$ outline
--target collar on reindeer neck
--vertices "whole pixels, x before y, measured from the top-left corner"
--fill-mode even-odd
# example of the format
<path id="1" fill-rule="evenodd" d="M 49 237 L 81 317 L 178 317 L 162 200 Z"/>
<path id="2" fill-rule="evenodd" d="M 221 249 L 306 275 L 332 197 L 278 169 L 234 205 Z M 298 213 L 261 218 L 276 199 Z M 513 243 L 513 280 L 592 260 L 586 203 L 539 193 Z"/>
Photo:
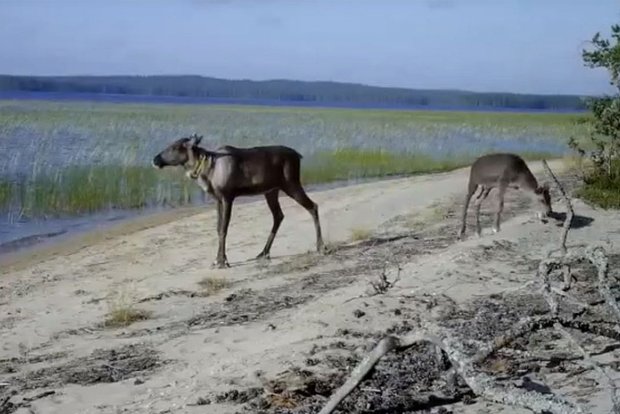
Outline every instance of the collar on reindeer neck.
<path id="1" fill-rule="evenodd" d="M 206 161 L 207 155 L 205 154 L 200 154 L 198 161 L 195 165 L 190 174 L 190 177 L 195 180 L 196 179 L 202 174 L 205 168 Z"/>

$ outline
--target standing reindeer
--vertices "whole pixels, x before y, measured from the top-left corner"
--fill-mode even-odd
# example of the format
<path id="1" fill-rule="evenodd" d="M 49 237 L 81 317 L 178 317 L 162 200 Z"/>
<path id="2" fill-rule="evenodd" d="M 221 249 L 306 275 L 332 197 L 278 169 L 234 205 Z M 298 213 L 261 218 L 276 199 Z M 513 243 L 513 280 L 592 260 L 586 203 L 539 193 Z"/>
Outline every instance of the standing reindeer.
<path id="1" fill-rule="evenodd" d="M 481 204 L 487 197 L 493 188 L 498 188 L 498 203 L 493 230 L 496 233 L 500 231 L 500 216 L 503 210 L 505 193 L 508 188 L 518 189 L 522 188 L 534 194 L 545 211 L 537 214 L 542 221 L 543 216 L 548 216 L 552 214 L 552 209 L 548 185 L 539 186 L 538 182 L 523 159 L 516 154 L 504 153 L 496 153 L 482 156 L 475 160 L 471 167 L 467 193 L 462 215 L 462 223 L 458 238 L 462 239 L 466 229 L 466 220 L 469 203 L 471 198 L 478 188 L 480 191 L 475 200 L 476 233 L 481 236 L 481 228 L 479 219 Z"/>
<path id="2" fill-rule="evenodd" d="M 235 197 L 263 194 L 273 216 L 273 226 L 263 249 L 257 258 L 269 258 L 271 246 L 284 216 L 279 203 L 279 194 L 280 190 L 296 201 L 310 213 L 313 219 L 316 235 L 316 248 L 319 253 L 323 253 L 325 249 L 322 238 L 317 205 L 307 196 L 300 182 L 300 161 L 302 157 L 297 151 L 285 146 L 264 146 L 249 148 L 239 148 L 227 145 L 220 147 L 213 152 L 197 146 L 203 137 L 195 134 L 190 137 L 178 139 L 154 157 L 152 163 L 157 168 L 163 168 L 167 166 L 182 166 L 189 178 L 196 180 L 202 189 L 214 197 L 217 203 L 217 227 L 219 242 L 217 257 L 213 265 L 220 268 L 229 267 L 225 250 L 226 238 L 233 204 Z"/>

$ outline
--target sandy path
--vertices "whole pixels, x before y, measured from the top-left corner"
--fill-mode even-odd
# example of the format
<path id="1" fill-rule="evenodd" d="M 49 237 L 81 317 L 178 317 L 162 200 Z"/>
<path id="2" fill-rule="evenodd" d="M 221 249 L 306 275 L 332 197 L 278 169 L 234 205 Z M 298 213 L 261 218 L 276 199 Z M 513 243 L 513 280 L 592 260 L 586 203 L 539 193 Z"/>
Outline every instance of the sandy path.
<path id="1" fill-rule="evenodd" d="M 352 267 L 356 258 L 317 258 L 313 255 L 297 256 L 314 249 L 314 231 L 310 215 L 290 199 L 280 196 L 285 218 L 272 249 L 272 261 L 267 267 L 250 260 L 262 249 L 272 221 L 264 201 L 235 205 L 229 232 L 227 251 L 232 268 L 223 271 L 208 268 L 216 254 L 215 217 L 213 209 L 163 224 L 151 223 L 141 230 L 99 238 L 96 243 L 57 251 L 57 256 L 20 263 L 20 268 L 3 268 L 0 293 L 0 359 L 45 357 L 43 362 L 25 365 L 25 371 L 89 355 L 93 350 L 133 343 L 147 343 L 165 359 L 175 361 L 136 386 L 132 379 L 86 386 L 67 385 L 56 395 L 33 403 L 35 413 L 145 413 L 184 412 L 219 413 L 236 412 L 236 407 L 223 405 L 189 406 L 198 396 L 228 389 L 233 385 L 255 386 L 261 383 L 254 375 L 258 370 L 272 376 L 305 358 L 305 353 L 323 337 L 343 327 L 383 330 L 390 319 L 380 309 L 362 320 L 351 315 L 360 303 L 343 301 L 363 293 L 367 286 L 364 271 L 345 277 L 349 259 Z M 309 194 L 318 203 L 325 239 L 333 244 L 351 239 L 351 231 L 367 230 L 380 233 L 394 228 L 384 225 L 396 217 L 422 214 L 438 204 L 463 197 L 469 170 L 463 169 L 454 172 L 368 183 Z M 462 279 L 465 269 L 457 261 L 467 250 L 484 242 L 476 238 L 403 264 L 406 276 L 401 289 L 444 291 L 459 300 L 511 286 L 515 281 L 485 279 L 478 282 Z M 99 327 L 118 292 L 125 292 L 140 308 L 152 311 L 152 318 L 127 328 L 105 329 Z M 299 260 L 324 272 L 344 268 L 341 286 L 335 273 L 321 286 L 299 284 L 304 267 Z M 501 234 L 491 239 L 517 237 L 524 228 L 537 231 L 526 215 L 514 220 L 507 220 Z M 198 283 L 205 278 L 224 278 L 231 284 L 216 294 L 206 296 Z M 546 229 L 546 235 L 531 246 L 536 254 L 556 239 L 553 231 Z M 260 295 L 272 297 L 273 310 L 261 308 Z M 606 227 L 584 228 L 583 233 L 593 239 Z M 385 309 L 398 305 L 398 298 L 385 298 L 379 307 Z M 531 163 L 534 174 L 542 176 L 540 163 Z M 234 315 L 238 320 L 210 324 Z M 560 161 L 551 163 L 553 169 L 561 169 Z M 496 273 L 502 264 L 490 264 Z M 454 275 L 450 277 L 435 277 L 438 273 Z M 295 303 L 285 303 L 289 295 Z"/>

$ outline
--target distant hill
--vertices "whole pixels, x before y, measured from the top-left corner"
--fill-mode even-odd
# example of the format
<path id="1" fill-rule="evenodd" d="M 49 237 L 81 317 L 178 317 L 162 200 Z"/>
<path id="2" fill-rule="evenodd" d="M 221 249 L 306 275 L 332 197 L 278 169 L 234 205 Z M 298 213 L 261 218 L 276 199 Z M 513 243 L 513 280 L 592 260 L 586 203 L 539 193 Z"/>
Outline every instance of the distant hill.
<path id="1" fill-rule="evenodd" d="M 255 81 L 249 80 L 230 80 L 198 76 L 51 76 L 43 77 L 0 75 L 0 92 L 39 92 L 101 94 L 210 98 L 238 100 L 276 101 L 295 103 L 308 103 L 362 106 L 431 107 L 483 109 L 580 110 L 586 109 L 583 97 L 574 95 L 543 95 L 500 93 L 482 93 L 452 90 L 416 90 L 412 89 L 379 87 L 358 84 L 334 82 L 313 82 L 286 80 Z"/>

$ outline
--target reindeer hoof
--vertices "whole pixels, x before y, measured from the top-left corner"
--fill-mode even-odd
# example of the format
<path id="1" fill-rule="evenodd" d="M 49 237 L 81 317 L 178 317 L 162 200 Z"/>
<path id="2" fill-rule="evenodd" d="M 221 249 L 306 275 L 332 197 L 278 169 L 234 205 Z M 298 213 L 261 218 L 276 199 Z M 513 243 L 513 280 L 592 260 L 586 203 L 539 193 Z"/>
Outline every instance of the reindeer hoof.
<path id="1" fill-rule="evenodd" d="M 496 234 L 500 231 L 499 228 L 495 228 L 495 226 L 492 230 L 494 234 Z"/>
<path id="2" fill-rule="evenodd" d="M 255 259 L 258 260 L 270 260 L 270 254 L 268 253 L 262 252 L 258 255 L 257 255 Z"/>
<path id="3" fill-rule="evenodd" d="M 223 260 L 217 260 L 212 263 L 211 268 L 223 269 L 227 268 L 231 267 L 230 266 L 229 262 L 225 259 Z"/>

